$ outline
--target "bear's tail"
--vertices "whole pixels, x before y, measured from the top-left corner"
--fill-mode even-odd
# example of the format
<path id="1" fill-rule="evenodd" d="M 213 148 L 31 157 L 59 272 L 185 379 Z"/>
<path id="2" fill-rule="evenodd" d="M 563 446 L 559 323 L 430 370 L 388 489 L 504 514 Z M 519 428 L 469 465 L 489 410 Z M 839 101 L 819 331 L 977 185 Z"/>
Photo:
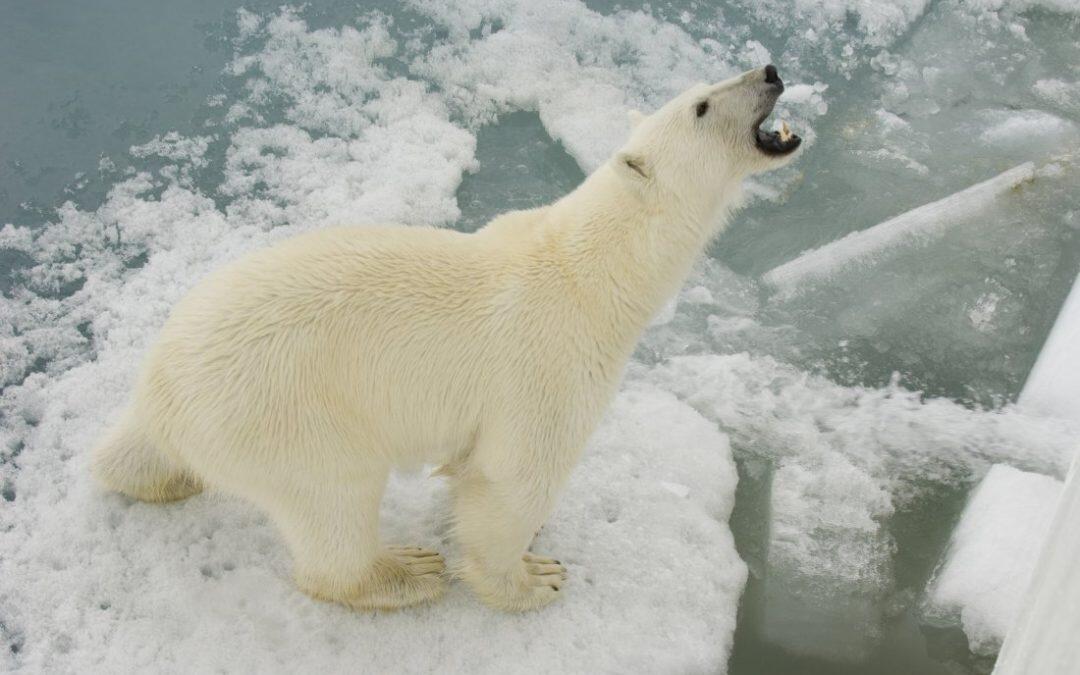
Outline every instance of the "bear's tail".
<path id="1" fill-rule="evenodd" d="M 167 502 L 183 499 L 202 491 L 201 482 L 187 470 L 178 466 L 153 445 L 136 417 L 129 411 L 120 422 L 93 451 L 91 470 L 99 482 L 107 488 L 143 501 L 154 502 Z"/>

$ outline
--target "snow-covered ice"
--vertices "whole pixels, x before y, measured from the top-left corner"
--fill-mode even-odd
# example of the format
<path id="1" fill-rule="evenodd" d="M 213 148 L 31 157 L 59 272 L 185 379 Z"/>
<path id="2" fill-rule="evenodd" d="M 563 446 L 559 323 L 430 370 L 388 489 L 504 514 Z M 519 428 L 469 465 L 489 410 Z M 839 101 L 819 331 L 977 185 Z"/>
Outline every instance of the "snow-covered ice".
<path id="1" fill-rule="evenodd" d="M 928 593 L 928 612 L 940 622 L 958 616 L 973 652 L 995 654 L 1017 614 L 1061 493 L 1062 482 L 1047 476 L 1021 471 L 1005 464 L 999 464 L 992 467 L 975 491 L 952 535 L 946 559 L 932 581 Z"/>
<path id="2" fill-rule="evenodd" d="M 747 574 L 727 526 L 737 480 L 727 439 L 716 427 L 673 396 L 646 385 L 627 386 L 613 406 L 533 548 L 557 555 L 568 567 L 572 579 L 556 611 L 513 616 L 492 612 L 456 583 L 438 605 L 392 613 L 362 614 L 309 599 L 291 583 L 287 553 L 267 520 L 245 504 L 210 494 L 169 506 L 146 505 L 103 493 L 90 482 L 81 450 L 97 432 L 115 397 L 97 395 L 125 383 L 111 358 L 77 368 L 43 391 L 42 421 L 23 456 L 15 497 L 3 510 L 4 555 L 0 557 L 5 639 L 18 653 L 4 649 L 4 659 L 34 672 L 217 672 L 297 672 L 356 668 L 371 672 L 700 672 L 722 669 L 730 652 L 736 608 Z M 446 494 L 441 480 L 413 474 L 394 479 L 383 504 L 385 539 L 448 549 Z"/>

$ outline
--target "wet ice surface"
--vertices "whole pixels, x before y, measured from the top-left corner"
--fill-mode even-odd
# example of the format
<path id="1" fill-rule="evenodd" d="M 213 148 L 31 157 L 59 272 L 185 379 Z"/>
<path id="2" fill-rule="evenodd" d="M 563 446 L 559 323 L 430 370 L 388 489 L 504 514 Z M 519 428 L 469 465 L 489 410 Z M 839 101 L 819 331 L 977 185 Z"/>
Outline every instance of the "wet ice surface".
<path id="1" fill-rule="evenodd" d="M 232 669 L 289 670 L 355 666 L 414 670 L 724 671 L 747 673 L 985 672 L 993 650 L 978 631 L 961 632 L 962 612 L 928 613 L 928 583 L 945 579 L 967 599 L 985 576 L 959 553 L 981 549 L 996 506 L 1023 491 L 1007 480 L 986 510 L 966 497 L 992 465 L 1007 464 L 1049 481 L 1062 476 L 1077 442 L 1078 422 L 1042 417 L 1013 404 L 1080 266 L 1080 173 L 1074 156 L 1080 139 L 1080 6 L 1066 0 L 967 3 L 862 1 L 613 3 L 413 2 L 403 8 L 313 2 L 301 9 L 193 7 L 187 15 L 150 19 L 117 0 L 102 10 L 97 44 L 74 43 L 47 63 L 23 39 L 0 44 L 38 69 L 4 71 L 5 89 L 41 79 L 43 93 L 0 97 L 18 128 L 3 134 L 0 259 L 5 268 L 0 305 L 0 639 L 4 666 L 31 670 Z M 369 618 L 311 601 L 292 588 L 285 553 L 265 519 L 241 503 L 207 495 L 164 509 L 103 495 L 87 480 L 85 451 L 124 399 L 140 355 L 176 300 L 208 269 L 282 237 L 338 222 L 432 223 L 471 231 L 500 210 L 541 205 L 570 189 L 620 142 L 628 108 L 650 109 L 698 78 L 714 79 L 770 61 L 777 63 L 789 86 L 779 111 L 808 142 L 796 165 L 748 185 L 752 201 L 644 337 L 616 402 L 536 547 L 568 562 L 573 580 L 563 603 L 542 614 L 511 618 L 486 612 L 458 585 L 440 606 Z M 929 236 L 888 238 L 868 256 L 832 258 L 788 293 L 761 276 L 814 250 L 951 195 L 1025 162 L 1034 166 L 1033 179 L 964 210 Z M 441 485 L 418 476 L 397 480 L 384 507 L 388 537 L 453 550 L 445 538 Z M 72 31 L 20 9 L 7 30 Z M 140 42 L 168 27 L 184 43 Z M 30 120 L 45 107 L 52 131 Z M 1001 552 L 999 570 L 1020 560 Z"/>

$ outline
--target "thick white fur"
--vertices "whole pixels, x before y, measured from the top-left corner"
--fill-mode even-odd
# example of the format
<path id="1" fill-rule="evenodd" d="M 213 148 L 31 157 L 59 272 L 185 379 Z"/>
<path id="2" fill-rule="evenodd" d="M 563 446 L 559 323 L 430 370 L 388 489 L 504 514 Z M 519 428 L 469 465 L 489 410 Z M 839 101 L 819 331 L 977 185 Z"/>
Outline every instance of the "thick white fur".
<path id="1" fill-rule="evenodd" d="M 510 611 L 540 607 L 557 596 L 566 572 L 558 562 L 526 552 L 609 400 L 638 336 L 736 205 L 743 177 L 785 163 L 754 148 L 751 127 L 775 101 L 776 92 L 758 69 L 719 84 L 695 86 L 650 116 L 639 115 L 625 148 L 568 196 L 547 207 L 502 215 L 473 235 L 433 228 L 365 227 L 322 230 L 252 254 L 204 278 L 175 309 L 146 360 L 128 412 L 95 452 L 94 473 L 106 486 L 144 500 L 164 501 L 186 497 L 206 485 L 245 497 L 265 510 L 281 530 L 294 556 L 298 584 L 312 595 L 360 608 L 397 607 L 436 598 L 441 591 L 442 558 L 432 551 L 383 547 L 378 538 L 378 508 L 388 472 L 395 467 L 439 463 L 451 482 L 456 533 L 463 551 L 461 575 L 487 604 Z M 699 118 L 694 110 L 708 100 L 710 112 Z"/>

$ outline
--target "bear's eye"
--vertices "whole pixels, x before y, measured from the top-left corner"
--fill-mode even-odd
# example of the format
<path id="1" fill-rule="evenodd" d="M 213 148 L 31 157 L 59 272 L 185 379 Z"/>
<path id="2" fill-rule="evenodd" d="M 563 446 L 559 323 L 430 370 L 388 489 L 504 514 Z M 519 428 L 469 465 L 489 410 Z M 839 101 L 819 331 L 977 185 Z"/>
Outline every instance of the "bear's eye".
<path id="1" fill-rule="evenodd" d="M 708 101 L 702 101 L 697 104 L 696 109 L 696 114 L 699 118 L 705 115 L 708 110 L 709 106 Z"/>

